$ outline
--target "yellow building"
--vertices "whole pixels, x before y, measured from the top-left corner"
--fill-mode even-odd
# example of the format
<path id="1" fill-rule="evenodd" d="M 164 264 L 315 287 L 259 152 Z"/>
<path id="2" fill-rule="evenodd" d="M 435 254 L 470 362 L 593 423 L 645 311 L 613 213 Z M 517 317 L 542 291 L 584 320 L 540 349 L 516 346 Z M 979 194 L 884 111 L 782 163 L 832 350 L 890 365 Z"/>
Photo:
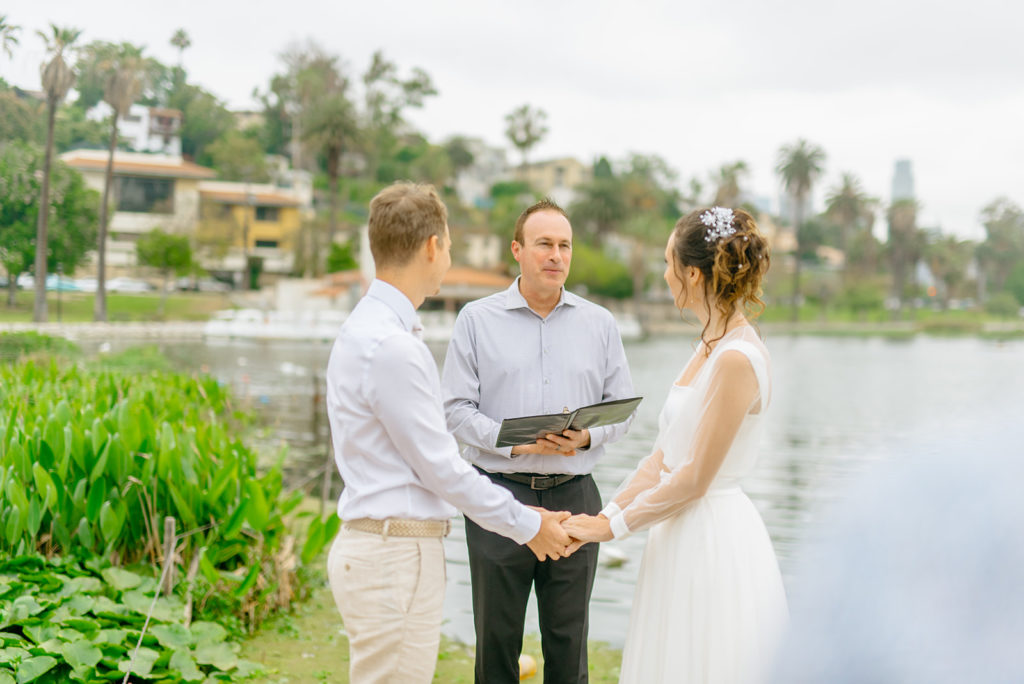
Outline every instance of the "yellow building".
<path id="1" fill-rule="evenodd" d="M 517 167 L 515 171 L 515 177 L 519 180 L 525 181 L 534 189 L 546 196 L 550 197 L 566 208 L 572 201 L 574 197 L 574 189 L 590 180 L 592 175 L 592 169 L 575 158 L 568 157 L 527 164 L 525 167 Z"/>
<path id="2" fill-rule="evenodd" d="M 294 255 L 302 221 L 302 200 L 295 191 L 268 184 L 263 184 L 217 181 L 204 181 L 199 184 L 200 205 L 200 219 L 196 239 L 201 266 L 212 272 L 238 273 L 244 269 L 246 255 L 260 259 L 262 273 L 285 275 L 292 272 L 294 265 Z"/>

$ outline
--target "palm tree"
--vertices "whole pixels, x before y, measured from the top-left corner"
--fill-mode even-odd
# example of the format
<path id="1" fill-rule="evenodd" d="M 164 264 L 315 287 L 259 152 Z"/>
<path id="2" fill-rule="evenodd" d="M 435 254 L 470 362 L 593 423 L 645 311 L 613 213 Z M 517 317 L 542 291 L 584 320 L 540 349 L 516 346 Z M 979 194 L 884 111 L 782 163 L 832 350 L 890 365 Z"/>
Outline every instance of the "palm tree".
<path id="1" fill-rule="evenodd" d="M 920 255 L 920 237 L 916 222 L 918 207 L 918 203 L 912 198 L 894 200 L 888 211 L 889 235 L 889 256 L 891 264 L 893 280 L 893 294 L 898 301 L 898 315 L 901 316 L 912 270 Z"/>
<path id="2" fill-rule="evenodd" d="M 19 26 L 8 24 L 7 15 L 0 15 L 0 49 L 6 54 L 9 59 L 13 57 L 12 46 L 16 46 L 20 43 L 17 34 L 21 30 Z"/>
<path id="3" fill-rule="evenodd" d="M 169 43 L 178 50 L 179 54 L 178 68 L 182 70 L 183 58 L 183 52 L 191 46 L 191 40 L 186 31 L 182 28 L 178 28 L 174 33 Z"/>
<path id="4" fill-rule="evenodd" d="M 832 189 L 826 200 L 826 215 L 840 227 L 840 248 L 844 254 L 843 278 L 845 279 L 850 267 L 850 250 L 851 240 L 855 232 L 864 225 L 870 226 L 873 222 L 874 209 L 877 201 L 866 194 L 861 187 L 859 179 L 853 173 L 842 173 L 840 186 Z"/>
<path id="5" fill-rule="evenodd" d="M 744 160 L 737 161 L 723 165 L 716 173 L 712 174 L 712 180 L 717 186 L 716 193 L 713 204 L 717 206 L 728 207 L 736 207 L 741 195 L 740 182 L 743 176 L 748 174 L 749 168 Z"/>
<path id="6" fill-rule="evenodd" d="M 147 61 L 142 55 L 142 48 L 124 42 L 105 60 L 104 67 L 106 74 L 103 100 L 109 104 L 112 110 L 111 130 L 108 160 L 106 169 L 103 196 L 100 211 L 98 238 L 97 288 L 94 309 L 94 321 L 107 321 L 105 274 L 106 241 L 109 216 L 110 193 L 113 180 L 114 157 L 118 139 L 118 121 L 121 116 L 126 114 L 143 89 L 148 65 Z"/>
<path id="7" fill-rule="evenodd" d="M 357 131 L 356 118 L 352 104 L 342 89 L 316 102 L 308 112 L 302 127 L 305 142 L 315 144 L 325 156 L 328 185 L 329 212 L 328 219 L 328 252 L 333 244 L 338 220 L 339 188 L 339 180 L 342 155 L 355 139 Z"/>
<path id="8" fill-rule="evenodd" d="M 948 309 L 950 300 L 960 285 L 966 280 L 967 268 L 975 248 L 974 243 L 968 240 L 961 240 L 953 235 L 937 236 L 926 245 L 925 252 L 928 265 L 932 274 L 940 285 L 938 294 L 943 310 Z"/>
<path id="9" fill-rule="evenodd" d="M 776 171 L 782 178 L 784 187 L 791 197 L 796 248 L 794 263 L 793 288 L 793 320 L 797 322 L 799 315 L 801 254 L 800 235 L 804 217 L 803 211 L 814 184 L 823 172 L 823 166 L 826 156 L 822 148 L 801 139 L 794 144 L 784 145 L 778 152 Z"/>
<path id="10" fill-rule="evenodd" d="M 46 285 L 48 246 L 48 226 L 50 203 L 49 195 L 51 168 L 54 144 L 55 114 L 58 106 L 64 99 L 75 82 L 75 73 L 63 57 L 82 33 L 79 29 L 61 28 L 51 23 L 49 33 L 38 32 L 52 58 L 41 66 L 41 81 L 47 100 L 47 139 L 42 170 L 40 208 L 38 213 L 34 275 L 35 279 L 35 295 L 33 320 L 43 322 L 47 320 Z"/>
<path id="11" fill-rule="evenodd" d="M 521 170 L 525 171 L 528 152 L 538 143 L 542 140 L 549 130 L 546 124 L 547 113 L 538 108 L 531 108 L 528 104 L 524 104 L 505 116 L 506 125 L 505 135 L 520 152 L 522 156 Z"/>

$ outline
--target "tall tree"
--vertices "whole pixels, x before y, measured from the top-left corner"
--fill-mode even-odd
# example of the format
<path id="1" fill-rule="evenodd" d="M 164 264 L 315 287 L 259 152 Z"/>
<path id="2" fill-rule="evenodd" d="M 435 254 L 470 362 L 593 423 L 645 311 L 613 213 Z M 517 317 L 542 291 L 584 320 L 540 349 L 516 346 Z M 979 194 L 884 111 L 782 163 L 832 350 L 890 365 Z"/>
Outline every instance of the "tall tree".
<path id="1" fill-rule="evenodd" d="M 270 179 L 264 152 L 258 140 L 248 135 L 234 131 L 230 132 L 213 142 L 207 149 L 208 155 L 220 179 L 231 181 L 242 181 L 260 183 L 266 182 Z"/>
<path id="2" fill-rule="evenodd" d="M 15 283 L 19 275 L 29 270 L 38 252 L 35 241 L 44 150 L 38 146 L 17 141 L 0 144 L 0 227 L 0 261 L 7 272 L 9 281 L 8 306 L 14 306 Z M 52 219 L 48 227 L 52 237 L 47 251 L 47 269 L 53 269 L 61 265 L 65 273 L 71 273 L 84 260 L 87 253 L 95 244 L 95 233 L 99 202 L 98 193 L 88 187 L 79 173 L 58 161 L 51 168 L 51 195 Z"/>
<path id="3" fill-rule="evenodd" d="M 107 64 L 107 77 L 105 82 L 103 99 L 112 108 L 110 142 L 100 214 L 97 248 L 97 287 L 94 308 L 94 321 L 107 321 L 105 272 L 106 260 L 106 243 L 113 176 L 114 158 L 118 140 L 118 120 L 127 113 L 145 86 L 145 78 L 147 70 L 147 62 L 142 53 L 142 48 L 128 43 L 123 43 Z"/>
<path id="4" fill-rule="evenodd" d="M 742 193 L 740 186 L 741 181 L 749 172 L 749 167 L 743 159 L 722 165 L 712 176 L 712 181 L 716 186 L 716 192 L 713 204 L 717 206 L 730 207 L 737 207 Z"/>
<path id="5" fill-rule="evenodd" d="M 795 144 L 784 145 L 778 152 L 776 171 L 781 178 L 784 186 L 791 198 L 796 250 L 794 258 L 792 312 L 793 320 L 797 321 L 799 316 L 801 261 L 800 233 L 804 218 L 804 208 L 815 183 L 821 176 L 826 155 L 823 149 L 800 138 Z"/>
<path id="6" fill-rule="evenodd" d="M 843 173 L 840 185 L 832 189 L 826 200 L 826 216 L 839 227 L 839 248 L 844 254 L 844 264 L 843 275 L 844 280 L 851 267 L 851 242 L 855 235 L 863 231 L 866 227 L 869 231 L 873 221 L 874 211 L 877 201 L 869 196 L 863 190 L 859 180 L 853 173 Z M 866 255 L 869 259 L 873 255 Z"/>
<path id="7" fill-rule="evenodd" d="M 178 69 L 183 71 L 183 54 L 186 49 L 190 47 L 192 43 L 190 37 L 184 28 L 177 28 L 170 40 L 170 44 L 178 50 Z"/>
<path id="8" fill-rule="evenodd" d="M 981 219 L 987 236 L 978 249 L 978 256 L 990 281 L 991 291 L 997 292 L 1003 289 L 1010 274 L 1018 263 L 1024 261 L 1024 210 L 1006 198 L 999 198 L 987 205 L 981 212 Z"/>
<path id="9" fill-rule="evenodd" d="M 912 276 L 912 272 L 920 255 L 921 236 L 917 224 L 917 214 L 919 207 L 917 201 L 911 198 L 895 200 L 890 206 L 888 212 L 889 235 L 888 248 L 893 284 L 893 296 L 898 300 L 898 315 L 902 315 L 905 301 L 908 295 L 908 284 Z"/>
<path id="10" fill-rule="evenodd" d="M 342 155 L 352 144 L 356 136 L 357 127 L 352 105 L 345 92 L 347 83 L 336 92 L 317 101 L 308 111 L 304 120 L 303 129 L 305 141 L 315 143 L 324 155 L 328 184 L 328 218 L 327 243 L 329 252 L 334 242 L 338 219 L 339 189 L 339 181 Z"/>
<path id="11" fill-rule="evenodd" d="M 158 229 L 155 229 L 141 236 L 136 245 L 139 263 L 157 269 L 162 276 L 161 298 L 159 308 L 159 315 L 164 315 L 171 274 L 184 275 L 192 265 L 192 251 L 188 236 L 171 234 Z"/>
<path id="12" fill-rule="evenodd" d="M 385 57 L 382 51 L 376 51 L 373 56 L 370 65 L 362 77 L 365 98 L 364 103 L 362 144 L 367 166 L 367 174 L 372 181 L 377 179 L 377 170 L 382 161 L 390 156 L 397 142 L 399 131 L 405 122 L 404 113 L 406 109 L 422 107 L 427 97 L 438 94 L 429 74 L 419 68 L 414 68 L 408 78 L 401 78 L 397 65 Z"/>
<path id="13" fill-rule="evenodd" d="M 41 66 L 41 78 L 47 104 L 47 134 L 44 155 L 40 196 L 40 209 L 37 220 L 36 251 L 34 274 L 35 278 L 35 296 L 33 320 L 40 323 L 47 320 L 46 282 L 47 272 L 48 238 L 47 234 L 50 209 L 50 176 L 54 143 L 54 134 L 56 110 L 74 84 L 75 73 L 64 57 L 81 34 L 80 30 L 50 24 L 50 33 L 38 32 L 50 55 L 50 59 Z"/>
<path id="14" fill-rule="evenodd" d="M 13 55 L 12 47 L 19 45 L 19 40 L 17 35 L 20 31 L 20 27 L 9 23 L 6 15 L 0 15 L 0 48 L 7 56 L 10 59 Z"/>
<path id="15" fill-rule="evenodd" d="M 943 309 L 948 309 L 950 300 L 967 277 L 967 267 L 976 246 L 971 241 L 958 239 L 955 235 L 932 234 L 928 240 L 925 250 L 925 256 L 930 270 L 939 285 L 937 293 Z"/>
<path id="16" fill-rule="evenodd" d="M 511 111 L 505 118 L 506 124 L 505 135 L 509 140 L 520 152 L 522 156 L 521 168 L 525 171 L 528 153 L 545 137 L 549 130 L 546 123 L 547 115 L 544 110 L 525 104 Z"/>

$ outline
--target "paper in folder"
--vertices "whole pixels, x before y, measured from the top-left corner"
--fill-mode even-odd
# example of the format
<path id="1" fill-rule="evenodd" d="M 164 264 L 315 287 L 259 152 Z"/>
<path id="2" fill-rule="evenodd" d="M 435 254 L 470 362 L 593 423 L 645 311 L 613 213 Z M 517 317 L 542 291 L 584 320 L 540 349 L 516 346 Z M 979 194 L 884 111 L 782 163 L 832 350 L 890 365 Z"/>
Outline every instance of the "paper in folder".
<path id="1" fill-rule="evenodd" d="M 579 408 L 571 412 L 504 419 L 501 424 L 495 447 L 506 447 L 532 443 L 548 434 L 561 434 L 565 429 L 579 430 L 619 423 L 625 421 L 633 412 L 641 401 L 642 397 L 609 401 Z"/>

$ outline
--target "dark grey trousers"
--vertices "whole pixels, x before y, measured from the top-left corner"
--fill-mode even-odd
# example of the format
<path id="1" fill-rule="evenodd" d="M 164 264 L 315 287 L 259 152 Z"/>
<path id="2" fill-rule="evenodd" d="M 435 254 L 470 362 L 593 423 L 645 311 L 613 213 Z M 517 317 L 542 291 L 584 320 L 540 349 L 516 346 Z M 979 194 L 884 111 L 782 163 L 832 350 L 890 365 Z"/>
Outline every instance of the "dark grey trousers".
<path id="1" fill-rule="evenodd" d="M 519 682 L 518 658 L 521 652 L 527 607 L 531 586 L 535 587 L 543 652 L 545 684 L 587 684 L 588 678 L 587 640 L 589 622 L 589 604 L 598 560 L 598 544 L 587 544 L 569 558 L 539 562 L 529 548 L 480 527 L 467 518 L 466 530 L 471 576 L 476 642 L 475 684 L 514 684 Z M 497 475 L 481 471 L 497 484 L 509 490 L 522 503 L 552 510 L 596 515 L 602 507 L 599 493 L 591 475 L 583 476 L 548 490 L 532 490 L 529 485 L 514 483 Z"/>

